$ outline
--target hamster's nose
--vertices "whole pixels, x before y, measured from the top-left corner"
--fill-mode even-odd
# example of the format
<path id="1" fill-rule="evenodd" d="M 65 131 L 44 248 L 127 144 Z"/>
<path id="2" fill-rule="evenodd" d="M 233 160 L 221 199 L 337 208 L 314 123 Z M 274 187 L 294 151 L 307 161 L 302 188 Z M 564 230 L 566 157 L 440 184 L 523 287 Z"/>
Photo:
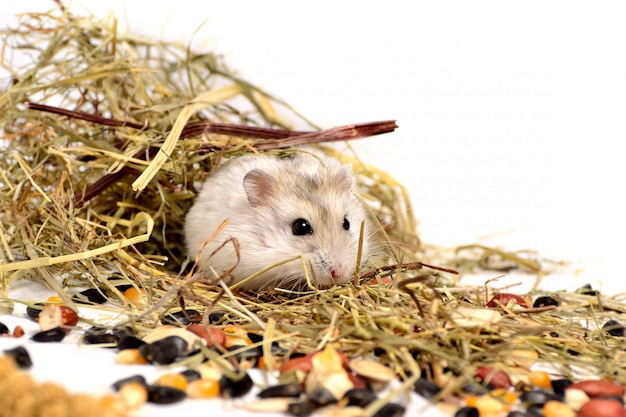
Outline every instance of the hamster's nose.
<path id="1" fill-rule="evenodd" d="M 333 280 L 338 280 L 344 277 L 345 272 L 343 267 L 339 266 L 335 266 L 331 268 L 330 274 Z"/>

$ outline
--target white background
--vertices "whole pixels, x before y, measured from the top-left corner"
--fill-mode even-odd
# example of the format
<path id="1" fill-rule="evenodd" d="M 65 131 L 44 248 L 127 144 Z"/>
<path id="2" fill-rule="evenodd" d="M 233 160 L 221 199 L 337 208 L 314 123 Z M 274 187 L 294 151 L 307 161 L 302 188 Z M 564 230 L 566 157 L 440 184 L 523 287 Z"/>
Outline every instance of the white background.
<path id="1" fill-rule="evenodd" d="M 546 288 L 571 288 L 589 282 L 613 294 L 626 289 L 622 263 L 626 225 L 624 142 L 626 127 L 626 4 L 619 1 L 590 2 L 572 1 L 459 1 L 415 2 L 321 1 L 310 3 L 287 1 L 126 1 L 79 1 L 72 5 L 73 12 L 101 15 L 111 10 L 136 33 L 193 43 L 194 47 L 222 51 L 231 67 L 238 69 L 242 77 L 281 97 L 322 127 L 395 118 L 400 126 L 395 133 L 354 142 L 360 157 L 395 176 L 410 189 L 424 242 L 448 246 L 479 242 L 515 249 L 535 249 L 545 256 L 577 262 L 582 269 L 578 276 L 554 276 L 543 281 Z M 12 13 L 52 8 L 53 1 L 1 1 L 0 22 L 10 22 Z"/>

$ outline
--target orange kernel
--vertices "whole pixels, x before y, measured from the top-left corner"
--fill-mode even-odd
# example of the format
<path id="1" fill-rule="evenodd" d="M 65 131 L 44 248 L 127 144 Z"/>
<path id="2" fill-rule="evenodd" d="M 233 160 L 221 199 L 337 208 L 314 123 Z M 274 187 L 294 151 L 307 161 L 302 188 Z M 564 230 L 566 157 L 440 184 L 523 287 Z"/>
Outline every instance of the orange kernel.
<path id="1" fill-rule="evenodd" d="M 532 371 L 528 374 L 528 378 L 530 385 L 540 388 L 551 389 L 552 385 L 550 377 L 547 372 L 541 371 Z"/>
<path id="2" fill-rule="evenodd" d="M 218 381 L 212 379 L 202 378 L 193 381 L 189 383 L 186 390 L 187 394 L 190 398 L 214 398 L 218 396 L 220 392 L 219 384 Z"/>
<path id="3" fill-rule="evenodd" d="M 188 385 L 187 380 L 183 374 L 177 373 L 171 373 L 167 374 L 164 374 L 159 377 L 157 383 L 159 385 L 171 387 L 179 389 L 185 391 Z"/>

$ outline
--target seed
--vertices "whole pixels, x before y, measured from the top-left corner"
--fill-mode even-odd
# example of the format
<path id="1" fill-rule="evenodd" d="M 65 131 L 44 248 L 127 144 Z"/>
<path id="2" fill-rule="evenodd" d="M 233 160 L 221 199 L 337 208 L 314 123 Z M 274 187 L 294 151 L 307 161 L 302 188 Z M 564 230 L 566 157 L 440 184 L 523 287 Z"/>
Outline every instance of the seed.
<path id="1" fill-rule="evenodd" d="M 533 307 L 537 308 L 541 307 L 552 306 L 558 307 L 560 304 L 560 302 L 554 298 L 550 296 L 541 296 L 536 298 L 533 304 Z"/>
<path id="2" fill-rule="evenodd" d="M 44 305 L 43 303 L 36 303 L 31 306 L 27 306 L 26 311 L 28 317 L 36 321 L 37 321 L 39 315 Z"/>
<path id="3" fill-rule="evenodd" d="M 590 398 L 602 396 L 608 396 L 623 397 L 625 391 L 624 387 L 607 381 L 601 380 L 587 380 L 572 384 L 569 388 L 579 389 L 585 392 Z"/>
<path id="4" fill-rule="evenodd" d="M 304 400 L 306 401 L 301 401 L 293 402 L 288 404 L 288 413 L 294 416 L 299 417 L 304 417 L 308 416 L 313 413 L 316 407 L 312 402 Z"/>
<path id="5" fill-rule="evenodd" d="M 120 388 L 126 384 L 131 383 L 139 383 L 145 386 L 147 386 L 148 385 L 146 380 L 144 376 L 142 375 L 136 374 L 138 375 L 133 375 L 129 377 L 119 380 L 112 384 L 113 391 L 114 390 L 119 392 Z"/>
<path id="6" fill-rule="evenodd" d="M 555 394 L 549 391 L 541 389 L 535 389 L 523 392 L 520 397 L 520 401 L 524 403 L 542 405 L 549 401 L 557 401 L 560 399 Z"/>
<path id="7" fill-rule="evenodd" d="M 581 406 L 586 403 L 590 400 L 589 396 L 583 391 L 579 389 L 573 388 L 565 390 L 564 399 L 566 404 L 568 404 L 572 409 L 576 410 L 580 409 Z"/>
<path id="8" fill-rule="evenodd" d="M 159 377 L 157 381 L 157 385 L 167 386 L 170 387 L 177 388 L 183 391 L 187 389 L 187 380 L 183 374 L 177 373 L 167 373 L 169 374 L 164 374 Z"/>
<path id="9" fill-rule="evenodd" d="M 559 401 L 550 400 L 545 403 L 543 407 L 543 412 L 546 417 L 576 417 L 576 412 L 572 408 L 565 404 Z"/>
<path id="10" fill-rule="evenodd" d="M 23 337 L 25 334 L 25 332 L 21 325 L 17 325 L 14 329 L 13 333 L 13 337 L 18 338 Z"/>
<path id="11" fill-rule="evenodd" d="M 188 345 L 187 341 L 178 336 L 170 336 L 151 343 L 146 344 L 139 347 L 140 352 L 148 362 L 164 365 L 173 363 L 177 358 L 182 356 L 186 353 Z"/>
<path id="12" fill-rule="evenodd" d="M 115 357 L 115 363 L 119 364 L 128 365 L 134 365 L 139 364 L 143 365 L 149 363 L 140 352 L 139 349 L 126 349 L 119 351 Z"/>
<path id="13" fill-rule="evenodd" d="M 186 379 L 188 383 L 202 378 L 202 376 L 199 371 L 198 371 L 194 369 L 188 369 L 186 370 L 181 372 L 181 376 L 182 374 Z"/>
<path id="14" fill-rule="evenodd" d="M 147 343 L 152 343 L 166 339 L 170 337 L 176 337 L 182 339 L 187 343 L 187 348 L 184 350 L 195 350 L 205 343 L 201 338 L 186 329 L 167 325 L 162 325 L 142 338 Z M 181 354 L 185 354 L 187 352 L 181 352 Z"/>
<path id="15" fill-rule="evenodd" d="M 260 398 L 292 397 L 299 397 L 302 392 L 302 388 L 301 384 L 295 383 L 287 383 L 268 387 L 260 391 L 257 395 Z"/>
<path id="16" fill-rule="evenodd" d="M 130 287 L 123 292 L 124 296 L 129 302 L 138 307 L 146 304 L 146 292 L 142 289 L 140 290 L 134 287 Z"/>
<path id="17" fill-rule="evenodd" d="M 5 334 L 9 334 L 10 332 L 9 328 L 3 323 L 0 322 L 0 335 Z"/>
<path id="18" fill-rule="evenodd" d="M 565 395 L 565 391 L 573 382 L 570 380 L 566 378 L 562 378 L 560 379 L 555 379 L 551 381 L 551 387 L 555 394 L 562 396 Z"/>
<path id="19" fill-rule="evenodd" d="M 243 373 L 238 379 L 232 379 L 224 375 L 220 378 L 219 383 L 221 393 L 224 398 L 237 398 L 243 396 L 249 392 L 253 385 L 253 381 L 247 373 Z"/>
<path id="20" fill-rule="evenodd" d="M 46 304 L 42 309 L 38 317 L 39 326 L 41 330 L 48 330 L 59 327 L 75 326 L 78 321 L 78 315 L 76 311 L 64 305 L 50 304 Z"/>
<path id="21" fill-rule="evenodd" d="M 79 303 L 85 303 L 102 304 L 107 303 L 108 299 L 99 289 L 95 288 L 90 288 L 75 294 L 74 299 Z"/>
<path id="22" fill-rule="evenodd" d="M 128 414 L 129 408 L 123 400 L 117 396 L 110 394 L 105 395 L 98 399 L 97 403 L 98 407 L 104 411 L 104 416 L 124 416 Z"/>
<path id="23" fill-rule="evenodd" d="M 625 329 L 623 325 L 621 325 L 618 321 L 611 319 L 604 324 L 602 328 L 609 334 L 616 337 L 624 337 L 625 333 Z"/>
<path id="24" fill-rule="evenodd" d="M 503 371 L 495 371 L 490 367 L 483 366 L 477 369 L 475 376 L 480 382 L 488 384 L 488 386 L 495 388 L 506 388 L 511 387 L 512 383 L 509 376 Z"/>
<path id="25" fill-rule="evenodd" d="M 466 398 L 466 405 L 469 407 L 474 407 L 478 409 L 481 416 L 499 415 L 510 410 L 511 406 L 500 401 L 501 400 L 496 399 L 489 395 L 483 395 L 481 396 L 471 396 Z"/>
<path id="26" fill-rule="evenodd" d="M 469 328 L 489 326 L 499 322 L 502 317 L 501 313 L 493 309 L 466 307 L 460 306 L 450 312 L 450 317 L 452 321 L 452 325 L 456 327 Z"/>
<path id="27" fill-rule="evenodd" d="M 56 296 L 51 296 L 47 299 L 47 303 L 63 304 L 64 303 L 63 299 L 59 296 L 55 295 Z"/>
<path id="28" fill-rule="evenodd" d="M 209 314 L 208 318 L 208 322 L 211 324 L 219 324 L 220 320 L 221 322 L 224 317 L 226 317 L 226 312 L 213 312 Z"/>
<path id="29" fill-rule="evenodd" d="M 176 388 L 158 385 L 148 386 L 148 401 L 152 403 L 159 404 L 170 404 L 180 402 L 186 398 L 186 392 Z"/>
<path id="30" fill-rule="evenodd" d="M 310 373 L 312 368 L 312 355 L 308 355 L 291 358 L 289 361 L 285 362 L 281 368 L 281 375 L 291 371 L 296 370 L 300 371 L 306 374 Z"/>
<path id="31" fill-rule="evenodd" d="M 206 341 L 207 346 L 223 346 L 225 339 L 225 335 L 223 330 L 218 328 L 204 326 L 200 324 L 193 323 L 187 326 L 187 331 L 191 332 L 200 338 Z"/>
<path id="32" fill-rule="evenodd" d="M 188 325 L 192 323 L 197 323 L 201 322 L 202 318 L 202 314 L 195 310 L 182 310 L 178 311 L 164 315 L 161 320 L 163 324 L 176 325 L 174 326 Z"/>
<path id="33" fill-rule="evenodd" d="M 308 399 L 314 403 L 319 406 L 325 406 L 336 403 L 338 400 L 332 392 L 325 388 L 321 387 L 306 393 L 308 398 Z"/>
<path id="34" fill-rule="evenodd" d="M 126 404 L 129 409 L 134 410 L 138 409 L 145 404 L 148 399 L 148 391 L 145 385 L 139 382 L 132 381 L 134 382 L 128 382 L 121 386 L 119 390 L 118 394 L 121 400 Z"/>
<path id="35" fill-rule="evenodd" d="M 22 346 L 18 346 L 12 349 L 5 350 L 6 355 L 12 358 L 16 364 L 20 369 L 29 369 L 32 365 L 32 361 L 27 350 Z"/>
<path id="36" fill-rule="evenodd" d="M 454 417 L 479 417 L 479 410 L 475 407 L 466 406 L 459 409 L 457 411 L 454 415 Z"/>
<path id="37" fill-rule="evenodd" d="M 596 399 L 592 399 L 580 407 L 577 414 L 578 417 L 626 417 L 626 411 L 622 402 L 614 400 L 597 398 Z"/>
<path id="38" fill-rule="evenodd" d="M 547 389 L 552 389 L 552 382 L 548 373 L 541 371 L 531 371 L 528 375 L 529 384 L 535 387 Z"/>
<path id="39" fill-rule="evenodd" d="M 521 307 L 528 308 L 528 305 L 524 299 L 518 295 L 509 293 L 499 293 L 495 295 L 490 299 L 486 306 L 490 308 L 506 307 L 509 303 L 513 302 Z"/>
<path id="40" fill-rule="evenodd" d="M 220 386 L 218 381 L 210 379 L 196 379 L 188 384 L 186 389 L 187 395 L 191 398 L 214 398 L 220 395 Z"/>
<path id="41" fill-rule="evenodd" d="M 250 402 L 245 405 L 246 411 L 255 412 L 261 412 L 286 413 L 288 410 L 288 406 L 294 400 L 290 398 L 279 398 L 266 398 Z"/>
<path id="42" fill-rule="evenodd" d="M 117 343 L 117 347 L 120 351 L 128 349 L 137 349 L 142 346 L 147 344 L 144 341 L 134 336 L 127 335 L 122 337 L 118 339 Z"/>
<path id="43" fill-rule="evenodd" d="M 348 390 L 343 398 L 348 400 L 348 406 L 357 406 L 363 408 L 367 407 L 371 403 L 377 399 L 377 396 L 371 391 L 367 389 L 361 389 L 355 388 Z"/>
<path id="44" fill-rule="evenodd" d="M 430 399 L 437 395 L 440 391 L 440 389 L 437 385 L 423 377 L 420 377 L 415 383 L 414 387 L 414 391 L 418 394 L 427 399 Z"/>
<path id="45" fill-rule="evenodd" d="M 31 337 L 32 340 L 38 342 L 59 342 L 63 340 L 66 334 L 65 329 L 58 327 L 39 332 L 35 334 Z"/>
<path id="46" fill-rule="evenodd" d="M 82 339 L 83 343 L 87 344 L 102 345 L 110 345 L 107 347 L 114 347 L 117 345 L 118 339 L 116 335 L 109 329 L 92 327 L 86 331 Z"/>
<path id="47" fill-rule="evenodd" d="M 372 380 L 383 382 L 389 382 L 395 378 L 395 372 L 389 368 L 376 361 L 367 359 L 352 359 L 349 363 L 349 368 L 354 372 L 359 375 Z"/>
<path id="48" fill-rule="evenodd" d="M 399 404 L 395 403 L 387 403 L 372 416 L 375 417 L 402 417 L 405 412 L 405 407 Z"/>

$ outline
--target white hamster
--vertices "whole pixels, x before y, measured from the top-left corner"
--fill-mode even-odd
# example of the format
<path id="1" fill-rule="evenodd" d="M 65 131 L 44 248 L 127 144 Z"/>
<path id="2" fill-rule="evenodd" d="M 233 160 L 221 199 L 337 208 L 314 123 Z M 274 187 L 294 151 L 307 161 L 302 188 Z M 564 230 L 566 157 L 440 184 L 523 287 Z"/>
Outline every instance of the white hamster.
<path id="1" fill-rule="evenodd" d="M 310 269 L 311 281 L 321 288 L 328 288 L 336 284 L 343 284 L 351 280 L 356 269 L 361 223 L 365 221 L 365 231 L 362 246 L 362 261 L 366 260 L 370 252 L 369 241 L 371 222 L 365 209 L 353 193 L 355 185 L 351 167 L 311 149 L 285 157 L 271 156 L 266 154 L 241 156 L 230 160 L 207 178 L 185 219 L 185 237 L 188 254 L 193 261 L 207 240 L 227 218 L 229 223 L 202 251 L 200 265 L 213 268 L 220 275 L 237 265 L 229 277 L 224 277 L 225 282 L 232 285 L 279 262 L 301 255 Z M 298 258 L 274 268 L 243 284 L 242 289 L 258 290 L 276 287 L 287 289 L 306 289 L 306 281 L 302 259 Z M 233 243 L 222 244 L 235 237 L 239 243 L 240 260 L 238 264 Z"/>

